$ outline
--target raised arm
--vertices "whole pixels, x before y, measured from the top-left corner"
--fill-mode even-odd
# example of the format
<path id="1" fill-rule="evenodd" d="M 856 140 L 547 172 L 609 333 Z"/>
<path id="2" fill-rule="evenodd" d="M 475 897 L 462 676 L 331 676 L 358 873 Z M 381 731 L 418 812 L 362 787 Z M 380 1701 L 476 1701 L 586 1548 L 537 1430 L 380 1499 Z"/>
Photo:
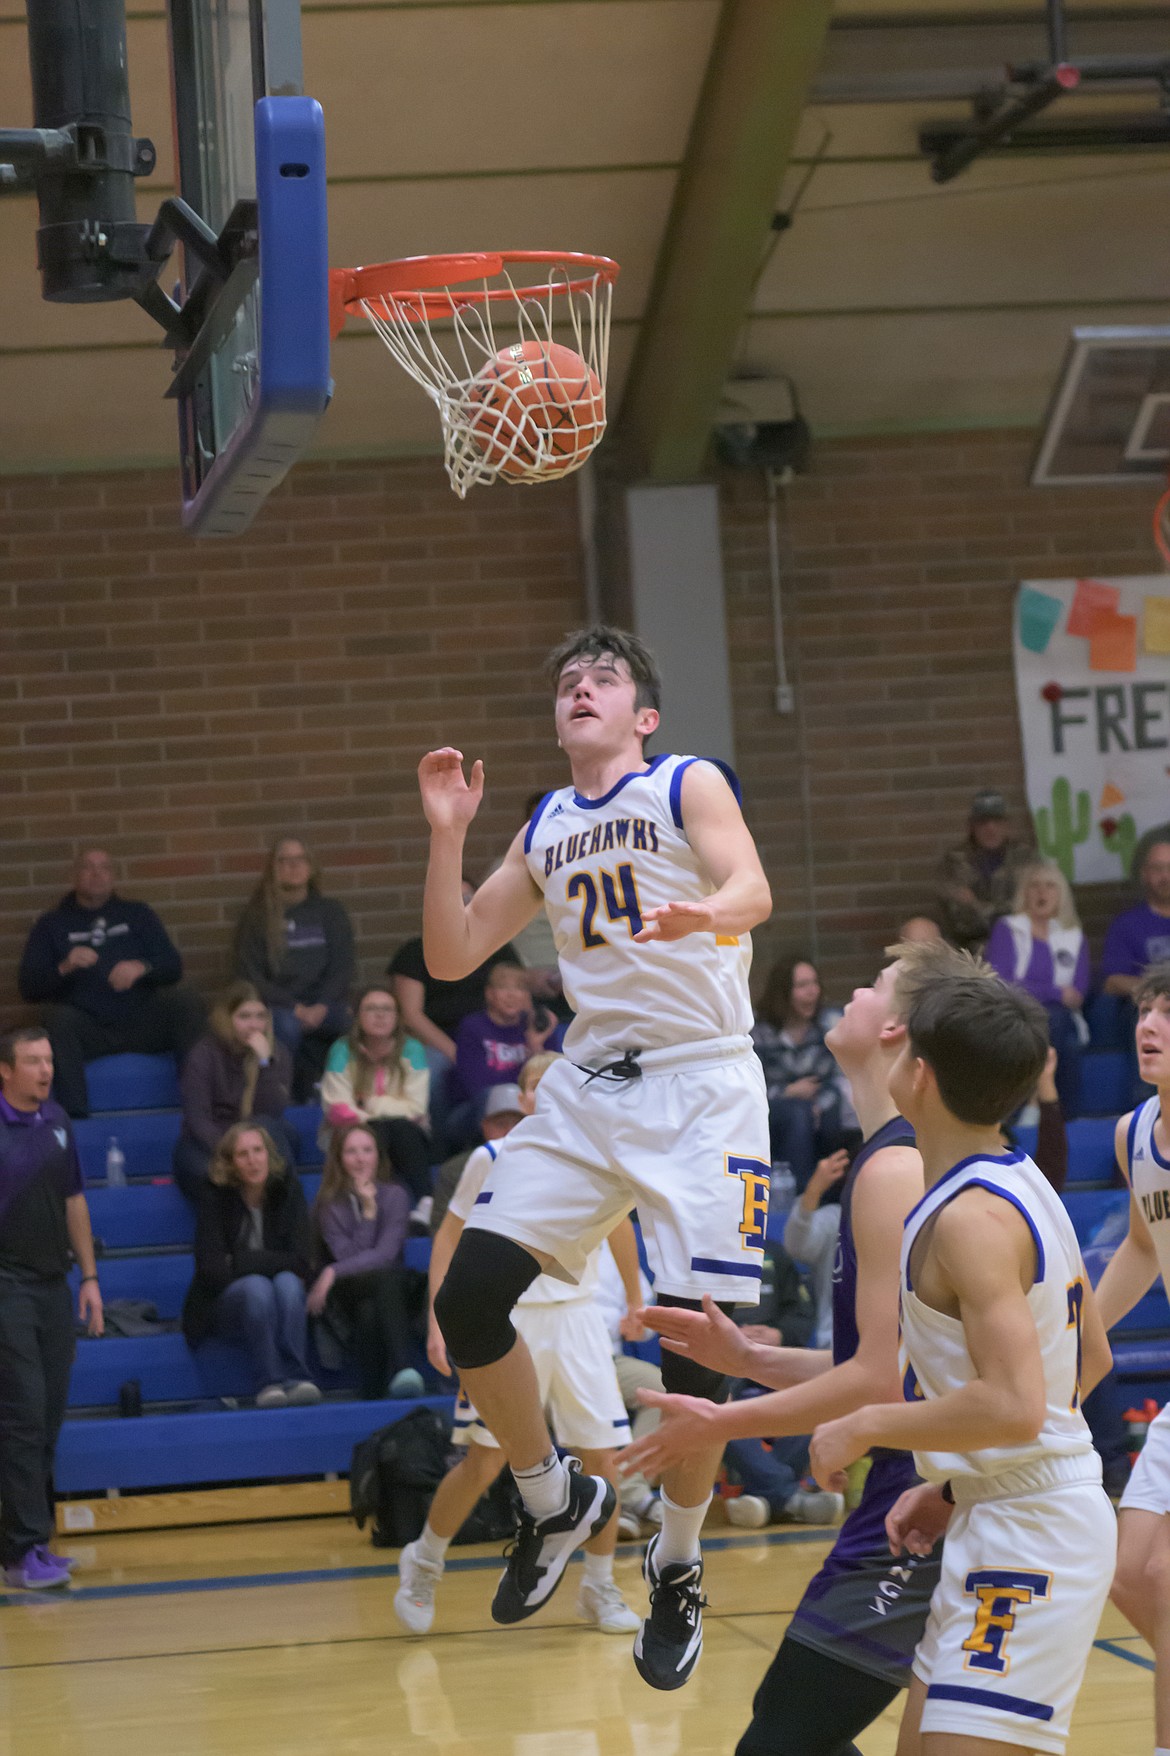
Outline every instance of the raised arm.
<path id="1" fill-rule="evenodd" d="M 463 852 L 467 831 L 482 799 L 484 778 L 482 762 L 473 764 L 470 782 L 464 777 L 461 752 L 447 748 L 424 755 L 419 767 L 420 791 L 431 834 L 423 907 L 423 945 L 427 968 L 436 979 L 455 981 L 471 973 L 533 919 L 542 899 L 528 872 L 523 853 L 524 831 L 518 832 L 503 862 L 465 906 L 462 896 Z"/>
<path id="2" fill-rule="evenodd" d="M 645 911 L 643 930 L 634 936 L 639 943 L 658 939 L 675 940 L 693 932 L 709 932 L 733 937 L 746 933 L 769 917 L 772 907 L 771 892 L 754 842 L 736 798 L 723 774 L 711 764 L 697 761 L 684 770 L 681 788 L 681 810 L 684 832 L 716 890 L 700 902 L 673 902 Z"/>
<path id="3" fill-rule="evenodd" d="M 1027 1296 L 1035 1274 L 1035 1247 L 1027 1220 L 1003 1199 L 979 1189 L 966 1190 L 938 1214 L 928 1250 L 932 1288 L 957 1306 L 975 1375 L 965 1384 L 938 1397 L 909 1402 L 869 1404 L 814 1433 L 812 1452 L 813 1470 L 821 1484 L 839 1486 L 845 1468 L 875 1445 L 914 1451 L 967 1452 L 1026 1444 L 1038 1435 L 1046 1414 L 1046 1390 L 1039 1340 Z M 924 1275 L 919 1269 L 920 1296 Z"/>
<path id="4" fill-rule="evenodd" d="M 1159 1272 L 1158 1258 L 1152 1236 L 1136 1198 L 1130 1187 L 1128 1232 L 1108 1263 L 1096 1289 L 1096 1302 L 1104 1329 L 1108 1332 L 1126 1315 L 1151 1287 Z M 1128 1187 L 1130 1183 L 1128 1156 L 1128 1131 L 1133 1112 L 1118 1121 L 1115 1132 L 1115 1150 L 1117 1162 Z"/>

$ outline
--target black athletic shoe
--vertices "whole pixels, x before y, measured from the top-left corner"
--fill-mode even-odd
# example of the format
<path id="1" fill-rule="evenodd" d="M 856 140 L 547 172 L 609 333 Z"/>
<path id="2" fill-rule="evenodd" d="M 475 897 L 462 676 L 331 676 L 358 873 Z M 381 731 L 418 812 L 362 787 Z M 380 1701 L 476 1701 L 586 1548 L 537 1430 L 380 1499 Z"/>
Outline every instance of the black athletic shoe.
<path id="1" fill-rule="evenodd" d="M 608 1481 L 581 1473 L 581 1461 L 572 1457 L 565 1459 L 570 1472 L 568 1505 L 562 1513 L 536 1522 L 527 1511 L 521 1510 L 517 1538 L 506 1552 L 506 1566 L 492 1603 L 492 1617 L 497 1623 L 512 1624 L 529 1617 L 552 1597 L 573 1551 L 601 1531 L 609 1521 L 616 1504 L 616 1491 Z"/>
<path id="2" fill-rule="evenodd" d="M 665 1564 L 659 1572 L 653 1557 L 659 1539 L 654 1537 L 647 1548 L 643 1570 L 650 1594 L 650 1615 L 643 1623 L 634 1645 L 634 1661 L 640 1676 L 651 1686 L 661 1690 L 679 1689 L 688 1681 L 702 1650 L 702 1610 L 706 1602 L 701 1593 L 703 1562 Z"/>

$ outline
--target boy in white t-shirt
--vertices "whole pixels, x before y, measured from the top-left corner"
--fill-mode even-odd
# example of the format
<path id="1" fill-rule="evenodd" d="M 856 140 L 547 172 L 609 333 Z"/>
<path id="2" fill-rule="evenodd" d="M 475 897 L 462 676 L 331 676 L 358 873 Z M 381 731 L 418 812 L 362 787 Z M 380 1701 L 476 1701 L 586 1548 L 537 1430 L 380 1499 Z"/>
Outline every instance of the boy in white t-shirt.
<path id="1" fill-rule="evenodd" d="M 579 1456 L 587 1473 L 616 1481 L 615 1450 L 630 1440 L 628 1418 L 617 1382 L 609 1335 L 596 1299 L 597 1250 L 577 1285 L 541 1274 L 521 1299 L 514 1315 L 532 1355 L 543 1402 L 558 1442 Z M 456 1402 L 454 1442 L 467 1448 L 464 1456 L 439 1486 L 421 1535 L 402 1549 L 394 1607 L 400 1621 L 414 1633 L 427 1633 L 434 1619 L 434 1595 L 452 1538 L 505 1465 L 504 1454 L 462 1390 Z M 434 1300 L 468 1218 L 477 1204 L 492 1197 L 483 1187 L 498 1155 L 495 1142 L 488 1142 L 470 1156 L 433 1244 L 430 1271 L 431 1310 L 427 1352 L 432 1364 L 445 1375 L 451 1374 L 445 1344 L 434 1316 Z M 608 1633 L 635 1633 L 642 1619 L 627 1605 L 612 1577 L 618 1522 L 616 1509 L 604 1529 L 585 1544 L 584 1576 L 577 1602 L 578 1613 Z M 637 1247 L 630 1219 L 623 1219 L 610 1237 L 631 1308 L 639 1301 Z M 536 1084 L 558 1056 L 538 1053 L 522 1067 L 516 1101 L 521 1115 L 534 1112 Z"/>

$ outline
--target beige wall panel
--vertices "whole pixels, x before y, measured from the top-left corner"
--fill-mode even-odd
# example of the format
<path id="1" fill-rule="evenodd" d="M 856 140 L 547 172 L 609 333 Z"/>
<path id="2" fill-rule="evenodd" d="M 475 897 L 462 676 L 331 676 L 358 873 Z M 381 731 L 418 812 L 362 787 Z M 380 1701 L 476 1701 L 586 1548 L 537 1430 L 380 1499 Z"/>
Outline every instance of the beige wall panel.
<path id="1" fill-rule="evenodd" d="M 792 232 L 783 238 L 757 288 L 756 307 L 761 310 L 853 305 L 913 306 L 1010 300 L 1155 298 L 1170 281 L 1170 235 L 1162 222 L 1170 197 L 1170 164 L 1160 169 L 1129 159 L 1109 177 L 1081 177 L 1070 164 L 1067 181 L 1032 187 L 979 188 L 959 181 L 935 192 L 925 183 L 920 198 L 874 200 L 848 199 L 849 174 L 842 170 L 831 173 L 843 195 L 839 205 L 801 209 Z"/>
<path id="2" fill-rule="evenodd" d="M 1073 324 L 1100 320 L 1100 312 L 1080 313 L 1073 307 L 1066 312 L 938 314 L 892 317 L 802 317 L 786 320 L 753 320 L 746 334 L 743 361 L 754 369 L 792 374 L 814 433 L 829 434 L 1032 424 L 1041 421 Z M 1152 304 L 1126 311 L 1126 320 L 1136 323 L 1164 321 L 1164 307 Z"/>
<path id="3" fill-rule="evenodd" d="M 0 356 L 0 471 L 34 471 L 59 467 L 104 466 L 177 459 L 177 433 L 175 407 L 163 398 L 170 377 L 166 358 L 160 352 L 96 351 L 87 354 Z"/>
<path id="4" fill-rule="evenodd" d="M 330 261 L 352 265 L 394 257 L 484 247 L 564 248 L 614 256 L 623 269 L 615 291 L 615 312 L 628 316 L 642 312 L 674 189 L 673 171 L 529 178 L 509 177 L 439 183 L 345 184 L 330 189 Z"/>
<path id="5" fill-rule="evenodd" d="M 640 3 L 484 7 L 342 14 L 342 20 L 310 12 L 303 21 L 306 86 L 325 105 L 331 177 L 576 164 L 677 161 L 684 150 L 719 8 L 704 0 L 644 0 Z"/>

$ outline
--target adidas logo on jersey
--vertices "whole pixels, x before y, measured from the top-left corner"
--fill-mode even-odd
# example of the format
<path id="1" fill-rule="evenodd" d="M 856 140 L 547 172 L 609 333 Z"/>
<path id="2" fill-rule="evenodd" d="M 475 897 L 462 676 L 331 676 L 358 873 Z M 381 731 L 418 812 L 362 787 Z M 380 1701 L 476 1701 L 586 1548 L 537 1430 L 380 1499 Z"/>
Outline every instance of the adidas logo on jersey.
<path id="1" fill-rule="evenodd" d="M 564 813 L 565 807 L 562 800 L 554 806 L 548 814 L 548 821 Z"/>

